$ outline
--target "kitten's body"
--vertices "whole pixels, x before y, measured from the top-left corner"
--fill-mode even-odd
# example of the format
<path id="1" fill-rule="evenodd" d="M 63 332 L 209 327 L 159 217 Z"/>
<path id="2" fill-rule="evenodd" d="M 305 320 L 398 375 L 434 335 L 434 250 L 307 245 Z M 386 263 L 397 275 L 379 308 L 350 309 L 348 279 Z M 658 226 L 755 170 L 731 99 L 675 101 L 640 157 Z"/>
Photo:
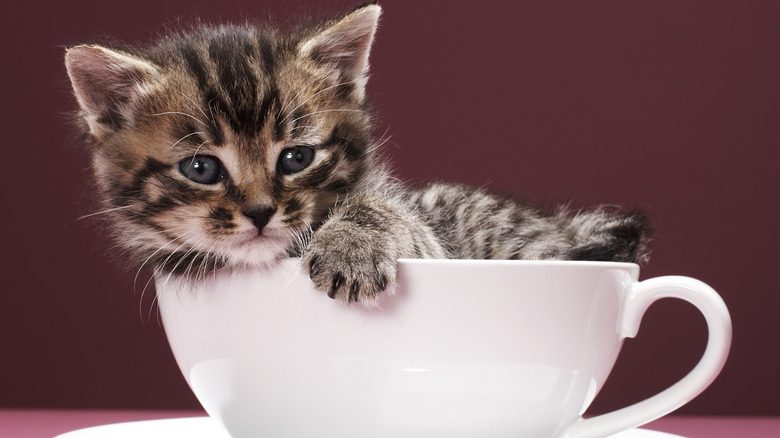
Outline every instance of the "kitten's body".
<path id="1" fill-rule="evenodd" d="M 371 138 L 371 122 L 364 95 L 369 52 L 380 9 L 369 3 L 335 20 L 287 35 L 248 26 L 205 28 L 183 35 L 169 37 L 150 49 L 109 49 L 98 45 L 69 48 L 65 61 L 81 108 L 80 115 L 100 190 L 122 245 L 141 263 L 159 271 L 194 277 L 222 268 L 264 267 L 288 256 L 301 256 L 316 286 L 334 298 L 371 303 L 377 293 L 394 287 L 396 258 L 446 258 L 549 259 L 643 261 L 646 254 L 647 227 L 641 215 L 612 212 L 602 209 L 571 215 L 563 210 L 550 213 L 494 194 L 457 185 L 437 184 L 422 188 L 407 188 L 392 180 Z"/>

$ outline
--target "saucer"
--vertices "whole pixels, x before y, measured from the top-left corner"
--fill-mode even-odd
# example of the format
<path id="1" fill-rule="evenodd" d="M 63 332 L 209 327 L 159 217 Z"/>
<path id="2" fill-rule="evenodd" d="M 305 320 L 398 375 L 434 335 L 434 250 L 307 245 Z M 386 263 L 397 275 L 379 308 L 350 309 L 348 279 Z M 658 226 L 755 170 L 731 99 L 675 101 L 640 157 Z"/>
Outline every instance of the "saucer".
<path id="1" fill-rule="evenodd" d="M 196 417 L 192 418 L 181 418 L 120 423 L 93 427 L 74 431 L 59 435 L 54 438 L 164 438 L 177 437 L 200 438 L 230 438 L 226 431 L 214 420 L 208 417 Z M 634 429 L 610 436 L 609 438 L 685 438 L 680 436 L 666 433 L 643 429 Z"/>
<path id="2" fill-rule="evenodd" d="M 139 421 L 119 423 L 86 428 L 65 433 L 53 438 L 166 438 L 177 437 L 200 438 L 230 438 L 229 434 L 216 421 L 209 417 L 188 417 L 184 418 Z"/>

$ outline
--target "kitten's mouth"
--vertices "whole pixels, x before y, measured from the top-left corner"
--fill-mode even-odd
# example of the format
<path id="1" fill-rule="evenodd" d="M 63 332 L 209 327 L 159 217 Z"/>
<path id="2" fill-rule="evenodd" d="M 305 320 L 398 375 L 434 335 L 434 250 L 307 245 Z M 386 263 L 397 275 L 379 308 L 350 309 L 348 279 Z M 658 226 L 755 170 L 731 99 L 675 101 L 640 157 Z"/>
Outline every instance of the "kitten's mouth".
<path id="1" fill-rule="evenodd" d="M 279 240 L 280 235 L 272 230 L 264 229 L 260 232 L 247 231 L 246 233 L 241 234 L 240 239 L 236 239 L 235 244 L 239 246 L 248 246 L 261 245 L 267 243 L 271 241 Z"/>
<path id="2" fill-rule="evenodd" d="M 269 227 L 264 227 L 262 231 L 258 233 L 255 229 L 249 229 L 244 232 L 237 235 L 229 242 L 229 246 L 240 251 L 265 251 L 276 252 L 280 251 L 280 245 L 286 247 L 290 245 L 290 234 L 286 230 Z"/>
<path id="3" fill-rule="evenodd" d="M 286 256 L 291 245 L 291 241 L 288 235 L 280 230 L 274 232 L 265 228 L 262 234 L 248 230 L 224 240 L 218 251 L 225 260 L 227 266 L 240 267 L 263 267 Z"/>

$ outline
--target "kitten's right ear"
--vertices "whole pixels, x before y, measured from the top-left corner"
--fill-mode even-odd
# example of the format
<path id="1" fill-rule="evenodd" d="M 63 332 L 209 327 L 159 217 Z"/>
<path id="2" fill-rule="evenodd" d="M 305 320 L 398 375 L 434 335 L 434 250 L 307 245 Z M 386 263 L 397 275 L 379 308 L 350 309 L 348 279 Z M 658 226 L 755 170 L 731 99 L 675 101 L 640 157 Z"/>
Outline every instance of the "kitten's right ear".
<path id="1" fill-rule="evenodd" d="M 381 13 L 381 7 L 374 2 L 368 2 L 355 9 L 341 18 L 329 23 L 307 39 L 300 43 L 299 52 L 302 57 L 312 59 L 318 64 L 339 72 L 340 81 L 353 83 L 355 87 L 353 94 L 358 101 L 363 101 L 367 79 L 367 74 L 369 66 L 368 58 Z"/>
<path id="2" fill-rule="evenodd" d="M 82 110 L 81 114 L 89 129 L 90 134 L 99 138 L 116 131 L 122 126 L 133 122 L 134 106 L 140 96 L 149 90 L 150 86 L 162 78 L 159 69 L 149 62 L 132 55 L 94 45 L 80 45 L 66 50 L 65 63 L 76 98 Z"/>

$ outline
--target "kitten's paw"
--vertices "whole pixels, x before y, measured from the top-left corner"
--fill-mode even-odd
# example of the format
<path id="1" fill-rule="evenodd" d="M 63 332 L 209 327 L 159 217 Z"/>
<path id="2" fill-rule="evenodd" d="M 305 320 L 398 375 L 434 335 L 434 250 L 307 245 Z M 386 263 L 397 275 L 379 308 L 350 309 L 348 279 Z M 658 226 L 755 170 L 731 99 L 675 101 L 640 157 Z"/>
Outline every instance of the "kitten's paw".
<path id="1" fill-rule="evenodd" d="M 334 230 L 318 230 L 303 258 L 303 265 L 308 271 L 311 279 L 317 289 L 325 293 L 331 298 L 349 302 L 359 302 L 370 306 L 376 303 L 377 295 L 385 291 L 393 291 L 395 287 L 397 266 L 395 258 L 382 249 L 374 237 L 364 232 L 353 230 L 345 233 L 329 232 Z"/>

